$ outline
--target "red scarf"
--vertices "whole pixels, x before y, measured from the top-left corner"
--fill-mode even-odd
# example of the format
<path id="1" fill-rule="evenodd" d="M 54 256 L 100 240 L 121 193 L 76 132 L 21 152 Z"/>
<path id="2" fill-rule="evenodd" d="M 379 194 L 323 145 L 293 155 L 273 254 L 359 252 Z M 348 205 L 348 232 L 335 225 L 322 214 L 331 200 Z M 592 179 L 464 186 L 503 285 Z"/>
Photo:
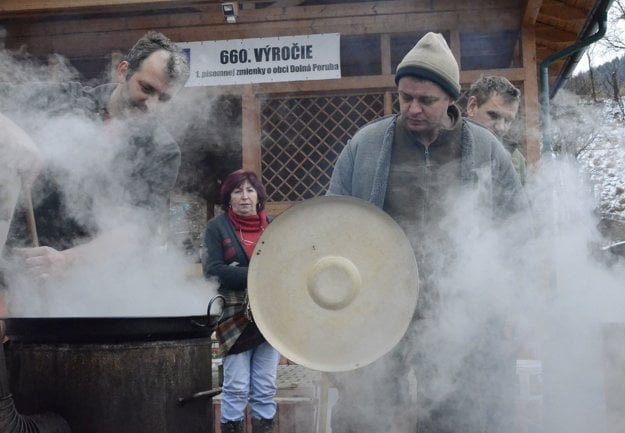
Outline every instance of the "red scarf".
<path id="1" fill-rule="evenodd" d="M 238 239 L 243 246 L 248 256 L 251 257 L 255 246 L 257 242 L 264 230 L 268 225 L 266 214 L 264 210 L 255 215 L 245 216 L 236 215 L 230 208 L 227 210 L 228 216 L 233 226 Z"/>

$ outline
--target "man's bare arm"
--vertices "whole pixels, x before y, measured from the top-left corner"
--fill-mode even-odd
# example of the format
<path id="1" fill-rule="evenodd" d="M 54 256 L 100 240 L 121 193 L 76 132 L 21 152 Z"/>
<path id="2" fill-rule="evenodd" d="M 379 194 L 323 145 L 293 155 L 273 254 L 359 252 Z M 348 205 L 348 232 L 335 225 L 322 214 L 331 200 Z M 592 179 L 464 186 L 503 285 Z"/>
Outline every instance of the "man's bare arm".
<path id="1" fill-rule="evenodd" d="M 10 119 L 0 113 L 0 237 L 0 249 L 4 247 L 7 237 L 10 224 L 21 189 L 29 189 L 40 170 L 42 165 L 42 158 L 36 145 L 27 133 Z"/>

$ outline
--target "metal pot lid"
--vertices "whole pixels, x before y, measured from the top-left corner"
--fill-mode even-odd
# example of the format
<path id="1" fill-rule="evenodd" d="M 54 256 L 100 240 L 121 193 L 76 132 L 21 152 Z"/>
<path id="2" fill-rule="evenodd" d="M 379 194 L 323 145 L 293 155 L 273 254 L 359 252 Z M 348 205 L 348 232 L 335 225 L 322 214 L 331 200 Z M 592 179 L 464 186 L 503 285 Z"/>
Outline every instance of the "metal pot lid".
<path id="1" fill-rule="evenodd" d="M 290 360 L 312 369 L 329 372 L 352 370 L 369 364 L 388 352 L 397 344 L 408 328 L 416 306 L 418 294 L 418 270 L 413 250 L 402 229 L 390 216 L 375 206 L 357 198 L 332 196 L 310 199 L 293 206 L 277 217 L 263 233 L 253 253 L 248 272 L 248 295 L 255 322 L 269 343 Z"/>

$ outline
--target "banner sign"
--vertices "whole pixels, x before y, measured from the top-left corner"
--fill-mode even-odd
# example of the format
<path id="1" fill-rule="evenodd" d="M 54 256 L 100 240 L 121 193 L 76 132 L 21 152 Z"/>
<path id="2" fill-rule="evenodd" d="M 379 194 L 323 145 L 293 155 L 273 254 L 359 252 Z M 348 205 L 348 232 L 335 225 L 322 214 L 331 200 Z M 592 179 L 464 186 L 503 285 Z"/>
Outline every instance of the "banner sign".
<path id="1" fill-rule="evenodd" d="M 272 82 L 336 79 L 341 78 L 340 63 L 340 33 L 232 40 L 176 43 L 189 55 L 191 74 L 186 86 L 209 86 Z"/>

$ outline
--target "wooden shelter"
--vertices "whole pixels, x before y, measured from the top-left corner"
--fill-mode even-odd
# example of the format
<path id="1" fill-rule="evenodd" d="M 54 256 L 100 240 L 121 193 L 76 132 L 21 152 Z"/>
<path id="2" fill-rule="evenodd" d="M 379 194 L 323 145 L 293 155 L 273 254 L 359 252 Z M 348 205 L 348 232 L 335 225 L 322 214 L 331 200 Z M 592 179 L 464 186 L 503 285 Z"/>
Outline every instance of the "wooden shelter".
<path id="1" fill-rule="evenodd" d="M 549 83 L 540 83 L 539 66 L 544 60 L 592 34 L 609 4 L 610 0 L 478 0 L 471 2 L 452 0 L 241 0 L 236 3 L 236 23 L 229 23 L 224 19 L 223 2 L 216 0 L 3 0 L 0 4 L 0 24 L 4 29 L 4 45 L 8 49 L 50 64 L 62 57 L 79 71 L 81 80 L 102 81 L 118 53 L 126 51 L 148 29 L 157 29 L 177 42 L 208 41 L 332 33 L 340 33 L 341 79 L 186 88 L 183 92 L 200 102 L 188 116 L 186 127 L 180 130 L 183 153 L 183 162 L 178 189 L 198 195 L 214 203 L 217 180 L 226 172 L 241 165 L 260 173 L 268 189 L 270 213 L 277 214 L 294 202 L 324 194 L 335 160 L 348 138 L 363 124 L 396 109 L 394 70 L 403 56 L 426 31 L 440 32 L 446 37 L 461 67 L 461 81 L 464 90 L 481 75 L 504 75 L 521 88 L 523 93 L 522 118 L 525 134 L 522 150 L 532 164 L 540 158 L 539 93 L 546 88 L 553 95 L 572 71 L 583 50 L 553 62 L 549 68 Z"/>

